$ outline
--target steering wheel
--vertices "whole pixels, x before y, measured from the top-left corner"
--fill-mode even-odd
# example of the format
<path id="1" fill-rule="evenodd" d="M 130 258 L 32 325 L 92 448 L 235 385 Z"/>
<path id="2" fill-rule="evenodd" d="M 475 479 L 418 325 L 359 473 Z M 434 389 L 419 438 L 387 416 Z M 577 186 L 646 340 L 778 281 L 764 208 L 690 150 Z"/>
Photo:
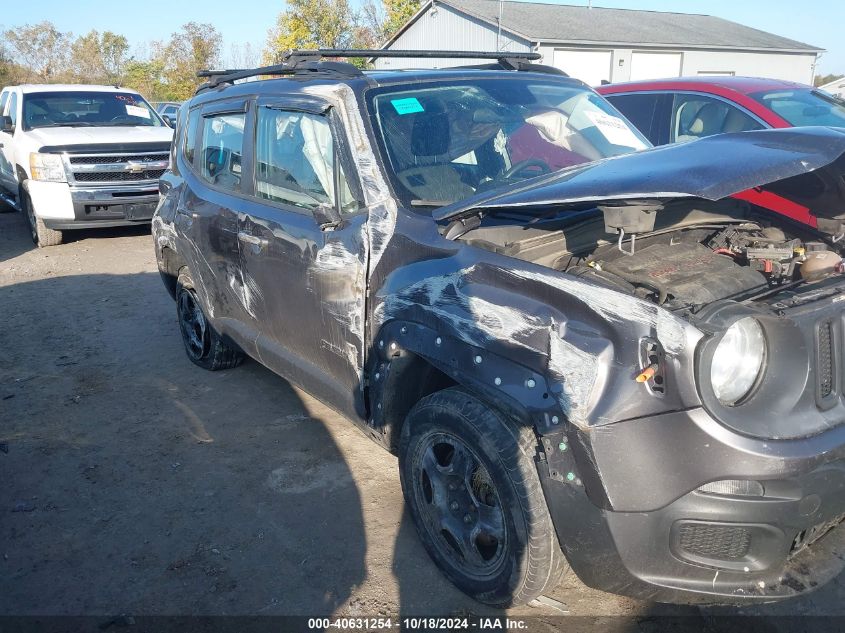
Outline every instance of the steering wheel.
<path id="1" fill-rule="evenodd" d="M 535 158 L 532 158 L 517 162 L 501 174 L 500 179 L 509 179 L 516 176 L 522 172 L 531 168 L 539 168 L 540 172 L 535 175 L 541 175 L 549 173 L 552 171 L 549 165 L 543 160 Z"/>
<path id="2" fill-rule="evenodd" d="M 109 120 L 111 121 L 109 122 L 114 122 L 124 120 L 130 120 L 130 118 L 132 118 L 127 115 L 118 115 Z"/>

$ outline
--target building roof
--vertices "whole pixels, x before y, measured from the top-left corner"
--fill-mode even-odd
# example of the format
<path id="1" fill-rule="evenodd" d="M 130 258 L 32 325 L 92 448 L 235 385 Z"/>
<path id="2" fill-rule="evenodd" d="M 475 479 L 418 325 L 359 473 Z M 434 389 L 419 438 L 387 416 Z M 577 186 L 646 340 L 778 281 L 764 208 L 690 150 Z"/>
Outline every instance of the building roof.
<path id="1" fill-rule="evenodd" d="M 670 46 L 688 48 L 714 48 L 819 52 L 823 49 L 739 24 L 720 18 L 706 15 L 577 6 L 531 2 L 506 1 L 502 3 L 502 29 L 533 42 L 562 42 Z M 499 0 L 436 0 L 437 4 L 450 6 L 459 11 L 496 26 L 498 25 Z"/>

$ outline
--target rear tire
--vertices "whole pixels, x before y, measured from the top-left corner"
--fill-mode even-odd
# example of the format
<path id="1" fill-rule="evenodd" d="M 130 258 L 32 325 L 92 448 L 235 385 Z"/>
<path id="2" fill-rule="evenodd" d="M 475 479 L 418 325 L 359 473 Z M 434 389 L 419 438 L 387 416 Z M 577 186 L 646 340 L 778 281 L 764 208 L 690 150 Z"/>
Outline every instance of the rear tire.
<path id="1" fill-rule="evenodd" d="M 28 194 L 22 190 L 20 195 L 21 207 L 24 213 L 30 228 L 30 234 L 33 241 L 38 247 L 43 247 L 59 245 L 62 243 L 63 235 L 61 231 L 51 229 L 47 227 L 42 219 L 36 216 L 31 200 Z"/>
<path id="2" fill-rule="evenodd" d="M 235 367 L 243 361 L 244 356 L 242 352 L 223 341 L 206 318 L 194 288 L 194 284 L 187 268 L 183 267 L 179 273 L 176 285 L 176 294 L 177 316 L 186 352 L 190 360 L 198 366 L 210 371 L 224 370 Z"/>
<path id="3" fill-rule="evenodd" d="M 551 521 L 534 462 L 537 449 L 537 440 L 532 429 L 509 424 L 499 413 L 460 388 L 449 388 L 421 399 L 410 412 L 403 426 L 399 454 L 400 473 L 403 492 L 419 535 L 428 553 L 450 581 L 465 593 L 480 602 L 499 607 L 523 604 L 554 588 L 568 568 Z"/>

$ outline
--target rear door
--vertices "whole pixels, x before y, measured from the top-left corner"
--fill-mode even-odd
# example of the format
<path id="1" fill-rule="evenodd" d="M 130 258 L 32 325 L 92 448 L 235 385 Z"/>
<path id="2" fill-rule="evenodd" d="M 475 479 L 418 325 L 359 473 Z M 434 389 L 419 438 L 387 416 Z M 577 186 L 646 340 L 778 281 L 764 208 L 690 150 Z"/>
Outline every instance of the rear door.
<path id="1" fill-rule="evenodd" d="M 185 175 L 188 186 L 184 187 L 177 204 L 174 220 L 177 232 L 185 236 L 182 254 L 189 264 L 196 290 L 207 309 L 207 314 L 221 333 L 231 336 L 240 343 L 254 338 L 248 302 L 244 294 L 240 276 L 237 234 L 238 209 L 251 194 L 251 179 L 244 176 L 250 170 L 251 136 L 245 132 L 249 128 L 251 115 L 250 101 L 240 98 L 215 102 L 194 108 L 189 113 L 186 123 L 184 158 L 190 165 L 190 173 Z"/>
<path id="2" fill-rule="evenodd" d="M 242 205 L 237 224 L 242 278 L 260 334 L 256 341 L 261 361 L 310 390 L 326 394 L 330 400 L 350 414 L 360 400 L 360 376 L 363 365 L 365 275 L 366 263 L 365 214 L 360 212 L 362 196 L 341 124 L 325 103 L 317 99 L 259 100 L 255 111 L 254 191 L 252 202 Z M 343 219 L 336 227 L 326 223 L 329 207 Z"/>

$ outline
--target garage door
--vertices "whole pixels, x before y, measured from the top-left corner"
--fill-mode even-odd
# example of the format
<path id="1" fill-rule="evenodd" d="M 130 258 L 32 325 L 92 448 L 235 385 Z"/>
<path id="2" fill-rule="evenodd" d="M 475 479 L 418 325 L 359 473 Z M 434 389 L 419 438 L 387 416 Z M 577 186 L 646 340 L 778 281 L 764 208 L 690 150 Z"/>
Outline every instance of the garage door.
<path id="1" fill-rule="evenodd" d="M 581 80 L 592 86 L 598 86 L 603 81 L 609 81 L 611 74 L 612 51 L 608 50 L 554 50 L 553 65 L 571 76 Z"/>
<path id="2" fill-rule="evenodd" d="M 632 55 L 631 70 L 631 80 L 655 79 L 664 78 L 677 77 L 681 75 L 682 53 L 674 53 L 634 52 Z"/>

